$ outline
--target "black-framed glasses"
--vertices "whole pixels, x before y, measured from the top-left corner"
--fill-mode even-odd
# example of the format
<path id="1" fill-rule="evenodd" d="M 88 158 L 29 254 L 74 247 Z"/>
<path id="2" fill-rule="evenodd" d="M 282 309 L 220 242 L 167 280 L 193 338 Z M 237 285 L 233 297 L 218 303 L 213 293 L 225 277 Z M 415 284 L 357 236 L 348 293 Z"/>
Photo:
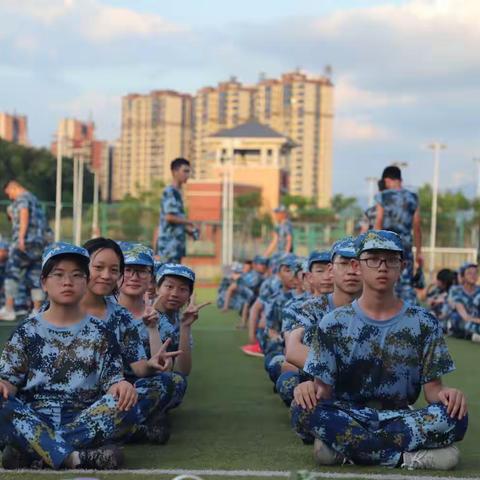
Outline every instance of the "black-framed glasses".
<path id="1" fill-rule="evenodd" d="M 373 269 L 378 268 L 384 263 L 387 268 L 398 268 L 401 266 L 402 262 L 400 258 L 394 258 L 396 257 L 388 258 L 383 258 L 371 257 L 373 258 L 360 259 L 361 262 L 365 262 L 366 266 Z"/>
<path id="2" fill-rule="evenodd" d="M 139 279 L 144 279 L 148 278 L 151 274 L 151 271 L 148 269 L 140 269 L 128 267 L 126 267 L 124 273 L 125 277 L 129 277 L 133 278 L 136 274 Z"/>

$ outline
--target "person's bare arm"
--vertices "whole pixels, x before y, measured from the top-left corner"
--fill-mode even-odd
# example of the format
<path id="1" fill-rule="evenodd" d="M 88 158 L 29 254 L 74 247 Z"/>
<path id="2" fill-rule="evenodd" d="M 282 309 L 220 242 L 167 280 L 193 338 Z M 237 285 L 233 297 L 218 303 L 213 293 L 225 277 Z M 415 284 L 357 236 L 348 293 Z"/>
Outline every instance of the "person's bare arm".
<path id="1" fill-rule="evenodd" d="M 18 237 L 19 249 L 24 251 L 25 249 L 25 237 L 28 229 L 29 219 L 29 212 L 28 208 L 22 208 L 21 210 L 20 208 L 19 225 L 19 230 Z"/>
<path id="2" fill-rule="evenodd" d="M 172 214 L 167 214 L 165 215 L 165 219 L 168 223 L 179 224 L 188 225 L 192 225 L 192 222 L 185 218 Z"/>
<path id="3" fill-rule="evenodd" d="M 157 248 L 158 233 L 159 229 L 158 226 L 154 228 L 152 242 L 152 247 L 154 251 L 155 252 Z"/>
<path id="4" fill-rule="evenodd" d="M 285 335 L 285 345 L 286 361 L 294 365 L 299 368 L 303 368 L 308 355 L 309 348 L 301 342 L 304 335 L 304 328 L 298 328 L 288 333 L 290 334 Z"/>
<path id="5" fill-rule="evenodd" d="M 382 205 L 378 204 L 376 206 L 375 229 L 379 230 L 383 228 L 384 209 Z"/>

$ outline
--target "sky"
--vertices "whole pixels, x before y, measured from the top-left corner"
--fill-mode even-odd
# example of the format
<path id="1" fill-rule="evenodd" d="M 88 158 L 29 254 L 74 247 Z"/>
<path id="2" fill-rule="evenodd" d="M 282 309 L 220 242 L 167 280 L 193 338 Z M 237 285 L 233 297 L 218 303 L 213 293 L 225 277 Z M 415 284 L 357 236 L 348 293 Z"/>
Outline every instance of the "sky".
<path id="1" fill-rule="evenodd" d="M 262 72 L 271 77 L 299 68 L 313 74 L 323 74 L 326 65 L 332 65 L 335 98 L 333 186 L 335 192 L 366 197 L 368 189 L 365 177 L 380 175 L 384 166 L 396 162 L 407 162 L 404 174 L 407 185 L 417 187 L 432 180 L 434 159 L 428 145 L 437 140 L 448 146 L 441 154 L 440 185 L 443 189 L 463 189 L 468 195 L 475 191 L 477 174 L 473 158 L 480 157 L 479 125 L 480 97 L 480 58 L 478 54 L 480 6 L 479 0 L 243 0 L 237 3 L 214 0 L 0 0 L 0 110 L 28 115 L 30 142 L 36 146 L 49 145 L 61 117 L 95 120 L 98 138 L 114 141 L 119 136 L 121 96 L 131 92 L 143 93 L 164 88 L 193 93 L 198 89 L 235 76 L 244 83 L 255 83 Z"/>

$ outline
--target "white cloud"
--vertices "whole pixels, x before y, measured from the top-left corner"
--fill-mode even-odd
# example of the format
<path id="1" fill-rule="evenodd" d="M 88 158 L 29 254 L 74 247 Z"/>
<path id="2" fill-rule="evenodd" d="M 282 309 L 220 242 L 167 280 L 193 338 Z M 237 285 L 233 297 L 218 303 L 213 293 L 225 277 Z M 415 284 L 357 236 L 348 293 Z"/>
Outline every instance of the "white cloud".
<path id="1" fill-rule="evenodd" d="M 334 130 L 334 135 L 337 140 L 348 141 L 380 141 L 391 140 L 395 138 L 395 134 L 387 128 L 379 125 L 375 125 L 372 121 L 367 118 L 357 118 L 339 117 L 335 119 Z"/>
<path id="2" fill-rule="evenodd" d="M 379 108 L 384 108 L 396 105 L 410 105 L 416 102 L 416 98 L 413 94 L 391 93 L 366 89 L 356 86 L 348 76 L 341 76 L 335 80 L 335 101 L 336 111 L 355 108 L 366 108 L 370 109 Z"/>

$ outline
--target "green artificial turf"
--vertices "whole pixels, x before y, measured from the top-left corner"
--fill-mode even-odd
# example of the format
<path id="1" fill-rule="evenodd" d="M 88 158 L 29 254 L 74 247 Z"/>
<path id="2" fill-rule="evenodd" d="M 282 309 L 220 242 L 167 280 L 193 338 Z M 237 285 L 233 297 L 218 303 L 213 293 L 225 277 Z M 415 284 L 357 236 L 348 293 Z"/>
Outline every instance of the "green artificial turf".
<path id="1" fill-rule="evenodd" d="M 315 469 L 312 457 L 312 447 L 304 446 L 294 435 L 290 429 L 288 411 L 279 398 L 272 390 L 272 384 L 264 371 L 262 359 L 244 356 L 239 348 L 247 339 L 246 331 L 235 331 L 237 317 L 234 313 L 222 314 L 212 305 L 202 311 L 201 317 L 194 327 L 194 364 L 185 401 L 179 408 L 171 413 L 173 432 L 169 443 L 164 446 L 139 445 L 126 447 L 126 469 L 179 469 L 258 470 L 298 471 Z M 460 340 L 448 339 L 449 346 L 457 365 L 457 371 L 445 379 L 448 384 L 465 390 L 468 394 L 470 409 L 470 425 L 466 440 L 460 444 L 463 460 L 457 470 L 447 474 L 459 476 L 476 476 L 480 470 L 480 450 L 477 442 L 480 433 L 477 419 L 480 409 L 480 386 L 475 365 L 480 357 L 480 345 Z M 36 475 L 0 472 L 0 480 L 53 478 L 68 479 L 77 477 L 112 478 L 112 475 L 92 474 Z M 335 472 L 350 473 L 354 479 L 356 473 L 402 473 L 402 471 L 377 468 L 344 467 L 321 470 Z M 198 301 L 213 300 L 213 290 L 199 291 Z M 12 328 L 1 326 L 0 331 L 0 342 L 4 342 Z M 115 478 L 129 479 L 135 476 L 119 473 Z M 173 475 L 157 476 L 150 478 L 173 478 Z M 143 475 L 135 478 L 148 478 Z"/>

